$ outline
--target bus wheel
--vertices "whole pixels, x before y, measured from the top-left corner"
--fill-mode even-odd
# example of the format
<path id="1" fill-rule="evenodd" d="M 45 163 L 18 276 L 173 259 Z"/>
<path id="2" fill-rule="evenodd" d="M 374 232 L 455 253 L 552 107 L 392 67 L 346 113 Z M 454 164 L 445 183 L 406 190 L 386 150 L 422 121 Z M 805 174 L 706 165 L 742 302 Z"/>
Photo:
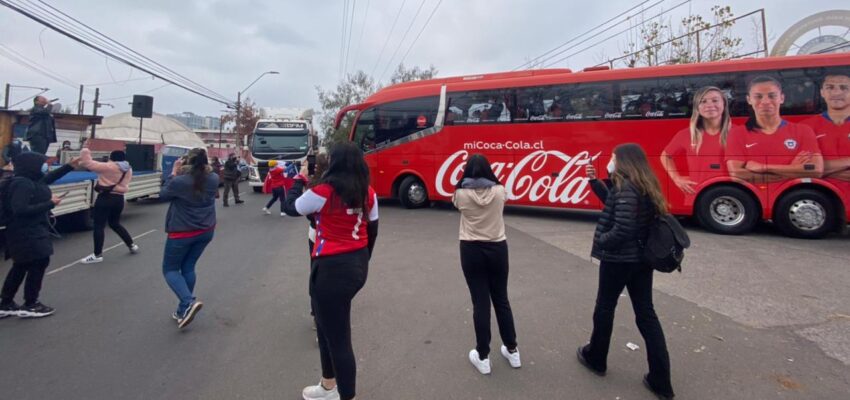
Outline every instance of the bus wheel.
<path id="1" fill-rule="evenodd" d="M 701 195 L 697 203 L 695 213 L 701 225 L 708 230 L 715 233 L 736 235 L 749 232 L 759 220 L 758 209 L 756 202 L 750 194 L 740 188 L 729 186 L 720 186 L 709 189 Z"/>
<path id="2" fill-rule="evenodd" d="M 428 203 L 428 197 L 427 190 L 423 182 L 414 176 L 407 176 L 401 183 L 399 187 L 399 200 L 405 207 L 411 209 L 425 207 Z"/>
<path id="3" fill-rule="evenodd" d="M 254 186 L 255 187 L 252 187 L 254 193 L 262 193 L 263 188 L 262 187 L 258 187 Z"/>
<path id="4" fill-rule="evenodd" d="M 829 197 L 819 191 L 808 189 L 800 189 L 785 195 L 778 201 L 774 213 L 774 221 L 782 232 L 789 236 L 803 238 L 821 238 L 831 231 L 837 218 L 836 211 L 833 203 Z"/>

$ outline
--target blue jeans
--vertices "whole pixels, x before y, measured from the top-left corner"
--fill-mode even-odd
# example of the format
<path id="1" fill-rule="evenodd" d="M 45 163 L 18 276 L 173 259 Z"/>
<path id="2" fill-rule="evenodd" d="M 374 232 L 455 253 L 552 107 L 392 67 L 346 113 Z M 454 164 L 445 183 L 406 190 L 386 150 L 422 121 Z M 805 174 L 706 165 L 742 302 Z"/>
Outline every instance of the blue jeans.
<path id="1" fill-rule="evenodd" d="M 193 292 L 196 280 L 195 265 L 206 247 L 213 239 L 214 231 L 213 230 L 194 237 L 179 239 L 167 239 L 165 246 L 163 261 L 163 274 L 167 283 L 179 300 L 177 312 L 181 317 L 194 299 Z"/>

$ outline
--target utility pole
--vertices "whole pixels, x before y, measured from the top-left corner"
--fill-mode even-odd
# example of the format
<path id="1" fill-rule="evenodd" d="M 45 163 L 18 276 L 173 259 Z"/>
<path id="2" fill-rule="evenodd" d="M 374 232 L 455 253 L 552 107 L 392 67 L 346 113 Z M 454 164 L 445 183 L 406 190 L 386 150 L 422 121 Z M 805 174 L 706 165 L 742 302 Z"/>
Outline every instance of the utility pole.
<path id="1" fill-rule="evenodd" d="M 239 127 L 240 120 L 241 114 L 241 91 L 237 93 L 236 112 L 235 125 L 237 143 L 241 141 L 241 133 Z"/>
<path id="2" fill-rule="evenodd" d="M 11 84 L 7 83 L 5 86 L 5 92 L 4 109 L 8 109 L 10 100 L 10 96 Z"/>
<path id="3" fill-rule="evenodd" d="M 78 115 L 82 115 L 83 113 L 84 106 L 83 99 L 83 94 L 84 86 L 80 85 L 79 95 L 78 100 Z"/>
<path id="4" fill-rule="evenodd" d="M 94 103 L 93 108 L 93 116 L 97 116 L 99 105 L 99 88 L 96 88 L 95 91 Z M 96 124 L 92 123 L 91 130 L 91 137 L 89 138 L 95 139 Z"/>

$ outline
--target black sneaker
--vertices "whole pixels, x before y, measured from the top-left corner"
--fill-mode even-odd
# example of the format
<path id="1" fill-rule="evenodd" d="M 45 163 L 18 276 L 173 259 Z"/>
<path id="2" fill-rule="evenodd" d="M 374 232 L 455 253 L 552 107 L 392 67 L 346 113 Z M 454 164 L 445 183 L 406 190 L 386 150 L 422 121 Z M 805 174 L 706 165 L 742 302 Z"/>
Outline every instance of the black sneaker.
<path id="1" fill-rule="evenodd" d="M 673 400 L 675 396 L 673 393 L 663 393 L 655 389 L 652 385 L 649 380 L 649 376 L 647 373 L 644 377 L 643 382 L 644 386 L 651 392 L 660 400 Z"/>
<path id="2" fill-rule="evenodd" d="M 178 328 L 182 329 L 183 328 L 190 324 L 196 315 L 200 310 L 203 306 L 203 303 L 199 301 L 194 301 L 187 309 L 184 313 L 183 317 L 178 320 Z"/>
<path id="3" fill-rule="evenodd" d="M 223 203 L 223 207 L 229 207 L 229 204 L 227 203 Z"/>
<path id="4" fill-rule="evenodd" d="M 236 199 L 235 204 L 242 204 L 246 202 L 242 200 L 241 200 L 237 200 Z"/>
<path id="5" fill-rule="evenodd" d="M 5 317 L 15 316 L 19 315 L 19 311 L 20 309 L 19 305 L 14 302 L 11 302 L 6 304 L 0 304 L 0 319 L 7 318 Z"/>
<path id="6" fill-rule="evenodd" d="M 591 365 L 587 360 L 584 354 L 584 346 L 579 346 L 576 352 L 577 358 L 581 365 L 582 365 L 595 374 L 603 378 L 606 374 L 606 371 L 597 368 Z"/>
<path id="7" fill-rule="evenodd" d="M 39 302 L 37 302 L 31 305 L 25 305 L 20 308 L 17 315 L 22 318 L 39 318 L 48 316 L 53 314 L 56 311 L 52 308 L 44 305 Z"/>

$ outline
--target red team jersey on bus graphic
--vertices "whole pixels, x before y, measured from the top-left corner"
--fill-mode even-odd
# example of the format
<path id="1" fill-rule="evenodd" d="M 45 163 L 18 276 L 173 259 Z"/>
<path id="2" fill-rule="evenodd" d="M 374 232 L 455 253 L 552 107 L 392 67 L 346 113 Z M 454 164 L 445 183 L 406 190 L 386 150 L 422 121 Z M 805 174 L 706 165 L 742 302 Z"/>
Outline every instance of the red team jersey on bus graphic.
<path id="1" fill-rule="evenodd" d="M 726 151 L 726 160 L 747 161 L 754 161 L 766 164 L 789 165 L 799 153 L 804 151 L 819 154 L 820 150 L 814 133 L 811 128 L 805 125 L 792 123 L 783 120 L 777 131 L 772 134 L 765 134 L 758 129 L 751 131 L 742 126 L 736 127 L 730 131 Z"/>
<path id="2" fill-rule="evenodd" d="M 728 174 L 724 158 L 724 149 L 720 141 L 720 134 L 712 135 L 704 134 L 702 142 L 698 152 L 691 144 L 690 132 L 690 128 L 685 128 L 677 133 L 663 151 L 672 158 L 677 165 L 682 165 L 683 156 L 687 165 L 688 173 L 688 177 L 693 181 L 699 183 L 711 178 L 719 176 L 727 176 Z"/>
<path id="3" fill-rule="evenodd" d="M 805 120 L 800 123 L 810 126 L 814 131 L 820 147 L 824 160 L 833 160 L 848 157 L 850 157 L 850 120 L 846 120 L 840 125 L 836 125 L 829 117 L 827 113 L 822 114 Z"/>
<path id="4" fill-rule="evenodd" d="M 320 184 L 307 191 L 295 201 L 296 210 L 303 215 L 314 215 L 316 224 L 316 240 L 311 258 L 347 253 L 367 247 L 368 243 L 367 223 L 378 219 L 377 195 L 370 185 L 364 209 L 347 208 L 329 184 Z"/>

